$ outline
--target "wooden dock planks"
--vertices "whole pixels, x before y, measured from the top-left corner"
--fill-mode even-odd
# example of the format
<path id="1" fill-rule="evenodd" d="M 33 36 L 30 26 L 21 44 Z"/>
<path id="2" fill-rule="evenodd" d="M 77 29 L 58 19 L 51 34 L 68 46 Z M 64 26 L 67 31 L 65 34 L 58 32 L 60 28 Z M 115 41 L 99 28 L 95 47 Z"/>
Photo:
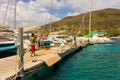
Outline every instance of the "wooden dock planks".
<path id="1" fill-rule="evenodd" d="M 68 46 L 65 46 L 63 51 L 61 47 L 52 47 L 51 49 L 47 50 L 40 50 L 36 51 L 36 54 L 39 56 L 31 57 L 31 56 L 30 52 L 25 53 L 24 58 L 24 69 L 25 71 L 31 69 L 31 68 L 39 65 L 43 63 L 45 61 L 39 60 L 36 62 L 32 62 L 32 60 L 36 60 L 39 59 L 44 55 L 46 55 L 50 53 L 53 54 L 60 54 L 58 55 L 64 54 L 66 50 L 71 50 L 69 53 L 72 51 L 75 51 L 73 50 L 72 49 L 72 48 Z M 16 70 L 18 70 L 16 68 L 18 64 L 18 60 L 16 60 L 17 58 L 16 54 L 15 56 L 13 56 L 5 58 L 1 58 L 0 61 L 0 80 L 5 80 L 10 77 L 16 74 Z"/>

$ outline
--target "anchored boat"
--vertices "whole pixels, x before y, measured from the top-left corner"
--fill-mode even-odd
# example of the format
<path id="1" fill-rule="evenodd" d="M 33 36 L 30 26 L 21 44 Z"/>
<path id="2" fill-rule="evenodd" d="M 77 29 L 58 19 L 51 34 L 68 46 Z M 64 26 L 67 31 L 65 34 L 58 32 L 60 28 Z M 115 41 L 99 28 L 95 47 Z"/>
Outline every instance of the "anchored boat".
<path id="1" fill-rule="evenodd" d="M 10 54 L 14 54 L 17 53 L 17 47 L 19 46 L 15 45 L 15 42 L 13 38 L 13 32 L 7 29 L 10 27 L 6 26 L 0 26 L 0 33 L 1 31 L 0 36 L 0 55 L 3 56 L 8 53 Z"/>

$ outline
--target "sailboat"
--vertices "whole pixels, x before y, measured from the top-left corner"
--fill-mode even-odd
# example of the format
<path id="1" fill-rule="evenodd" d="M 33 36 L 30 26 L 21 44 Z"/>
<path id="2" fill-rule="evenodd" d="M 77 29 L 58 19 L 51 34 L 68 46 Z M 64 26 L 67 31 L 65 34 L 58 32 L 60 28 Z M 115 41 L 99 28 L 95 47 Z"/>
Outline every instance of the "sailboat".
<path id="1" fill-rule="evenodd" d="M 91 29 L 92 15 L 92 0 L 90 0 L 90 6 L 89 19 L 89 34 L 84 36 L 87 38 L 88 38 L 88 40 L 90 44 L 98 43 L 102 44 L 100 43 L 105 44 L 107 42 L 112 41 L 110 39 L 103 36 L 102 36 L 98 36 L 102 34 L 101 33 L 103 34 L 101 35 L 105 35 L 107 33 L 103 32 L 93 32 L 92 33 Z"/>
<path id="2" fill-rule="evenodd" d="M 89 19 L 89 34 L 88 35 L 84 35 L 84 32 L 83 34 L 85 38 L 86 38 L 88 43 L 90 44 L 94 44 L 94 41 L 90 38 L 94 37 L 91 35 L 91 23 L 92 11 L 92 0 L 90 0 L 91 2 L 90 1 L 90 6 Z M 84 21 L 85 13 L 83 16 L 83 22 L 82 20 L 83 24 L 83 32 L 84 30 Z"/>
<path id="3" fill-rule="evenodd" d="M 53 32 L 51 31 L 52 27 L 51 29 L 52 25 L 52 19 L 53 5 L 53 0 L 52 1 L 51 9 L 50 22 L 50 32 L 47 38 L 47 42 L 48 42 L 50 46 L 50 41 L 53 45 L 56 44 L 63 44 L 64 43 L 65 44 L 70 41 L 72 41 L 72 40 L 68 35 L 64 35 L 64 32 L 65 34 L 66 30 L 55 31 Z"/>
<path id="4" fill-rule="evenodd" d="M 18 46 L 16 45 L 15 44 L 15 40 L 14 42 L 13 36 L 14 34 L 12 33 L 14 32 L 9 30 L 10 26 L 6 26 L 5 23 L 6 18 L 7 14 L 7 12 L 8 8 L 9 7 L 7 6 L 4 18 L 3 23 L 4 24 L 0 25 L 0 33 L 1 31 L 0 36 L 0 53 L 4 53 L 4 54 L 8 52 L 10 52 L 12 54 L 17 52 L 17 50 Z M 11 0 L 8 0 L 8 5 L 9 5 L 10 1 Z M 15 24 L 15 23 L 14 22 L 14 24 Z"/>
<path id="5" fill-rule="evenodd" d="M 0 38 L 0 53 L 7 52 L 9 52 L 16 53 L 17 49 L 17 47 L 19 46 L 15 45 L 15 42 L 12 37 L 13 37 L 13 32 L 5 28 L 5 29 L 1 29 Z M 0 26 L 2 28 L 3 26 Z M 5 27 L 6 26 L 4 26 L 4 27 Z"/>

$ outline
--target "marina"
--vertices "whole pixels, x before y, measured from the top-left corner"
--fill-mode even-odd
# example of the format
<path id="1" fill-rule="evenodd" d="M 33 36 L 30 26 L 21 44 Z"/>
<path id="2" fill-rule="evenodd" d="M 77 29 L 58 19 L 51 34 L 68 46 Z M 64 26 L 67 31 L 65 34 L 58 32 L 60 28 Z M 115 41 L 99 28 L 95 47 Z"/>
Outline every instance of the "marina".
<path id="1" fill-rule="evenodd" d="M 25 51 L 24 53 L 24 48 L 23 44 L 24 46 L 23 39 L 23 28 L 19 28 L 18 31 L 18 41 L 16 45 L 17 46 L 18 46 L 17 54 L 16 55 L 3 58 L 0 59 L 0 65 L 3 65 L 1 66 L 0 67 L 0 76 L 1 80 L 12 80 L 16 79 L 18 80 L 22 80 L 26 77 L 33 74 L 47 66 L 50 67 L 54 65 L 58 62 L 64 57 L 69 54 L 86 47 L 86 46 L 90 44 L 90 42 L 88 38 L 84 39 L 78 38 L 73 37 L 72 42 L 64 43 L 58 43 L 51 46 L 47 45 L 50 43 L 46 43 L 46 44 L 48 47 L 45 46 L 45 44 L 41 43 L 39 43 L 44 45 L 40 46 L 40 49 L 35 49 L 38 51 L 35 51 L 35 56 L 31 56 L 31 51 Z M 1 49 L 2 51 L 2 48 Z"/>
<path id="2" fill-rule="evenodd" d="M 120 0 L 110 0 L 105 3 L 101 0 L 44 0 L 0 0 L 0 58 L 0 80 L 120 80 L 120 40 L 120 6 L 115 6 L 120 4 Z"/>
<path id="3" fill-rule="evenodd" d="M 79 51 L 74 52 L 73 54 L 69 55 L 57 64 L 57 68 L 54 68 L 54 66 L 50 68 L 45 68 L 44 70 L 40 70 L 36 73 L 32 75 L 25 79 L 26 80 L 40 80 L 38 79 L 45 80 L 57 80 L 55 79 L 62 80 L 94 80 L 119 80 L 120 78 L 120 57 L 120 42 L 117 40 L 120 40 L 120 39 L 116 39 L 114 44 L 101 44 L 89 45 L 81 50 Z M 42 75 L 43 74 L 45 75 Z"/>
<path id="4" fill-rule="evenodd" d="M 52 56 L 49 54 L 58 54 L 61 58 L 77 50 L 81 48 L 82 47 L 78 46 L 71 48 L 68 46 L 65 47 L 66 50 L 63 52 L 58 52 L 56 49 L 58 49 L 60 50 L 62 48 L 57 47 L 55 50 L 55 48 L 52 49 L 52 48 L 49 50 L 44 50 L 36 51 L 37 56 L 38 55 L 42 55 L 40 56 L 32 57 L 31 58 L 30 53 L 25 53 L 24 58 L 24 74 L 25 76 L 36 72 L 36 71 L 41 69 L 43 67 L 47 65 L 45 64 L 43 59 L 40 59 L 40 57 L 49 55 L 48 59 L 49 57 L 50 59 L 48 60 L 52 59 Z M 0 67 L 0 76 L 1 80 L 11 80 L 13 77 L 14 75 L 14 78 L 16 73 L 17 75 L 16 70 L 16 68 L 18 64 L 17 63 L 16 57 L 18 56 L 10 56 L 12 57 L 8 57 L 6 58 L 0 59 L 0 65 L 3 65 L 1 66 Z M 31 62 L 35 60 L 36 60 L 36 62 Z M 54 58 L 53 61 L 54 63 Z M 18 74 L 17 77 L 19 76 Z M 52 64 L 54 64 L 53 62 Z"/>

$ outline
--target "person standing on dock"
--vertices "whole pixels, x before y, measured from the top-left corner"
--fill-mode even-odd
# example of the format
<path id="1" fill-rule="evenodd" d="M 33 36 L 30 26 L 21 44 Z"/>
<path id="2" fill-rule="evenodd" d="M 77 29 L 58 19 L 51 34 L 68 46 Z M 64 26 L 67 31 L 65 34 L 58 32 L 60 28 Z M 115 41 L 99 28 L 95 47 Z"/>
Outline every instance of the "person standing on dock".
<path id="1" fill-rule="evenodd" d="M 40 48 L 42 49 L 44 46 L 44 35 L 42 33 L 40 36 Z"/>
<path id="2" fill-rule="evenodd" d="M 36 38 L 36 48 L 38 49 L 40 46 L 40 37 L 38 35 Z"/>
<path id="3" fill-rule="evenodd" d="M 77 46 L 76 40 L 76 36 L 74 36 L 74 45 Z"/>
<path id="4" fill-rule="evenodd" d="M 35 33 L 32 33 L 30 39 L 31 44 L 31 48 L 32 54 L 31 52 L 31 57 L 35 56 L 35 46 L 36 38 L 34 34 Z"/>

